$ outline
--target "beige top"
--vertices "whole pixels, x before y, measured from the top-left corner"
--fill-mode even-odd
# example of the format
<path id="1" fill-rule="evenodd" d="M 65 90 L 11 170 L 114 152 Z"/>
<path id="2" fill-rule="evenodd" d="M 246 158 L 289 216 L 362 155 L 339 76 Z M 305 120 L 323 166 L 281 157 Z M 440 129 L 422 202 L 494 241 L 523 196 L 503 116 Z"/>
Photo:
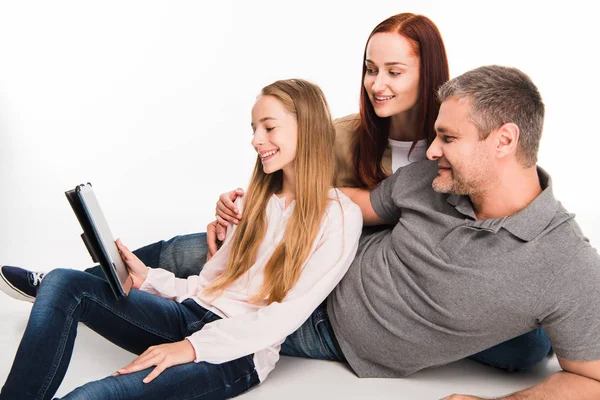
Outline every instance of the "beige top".
<path id="1" fill-rule="evenodd" d="M 353 139 L 357 133 L 360 122 L 360 118 L 358 114 L 353 114 L 334 120 L 334 124 L 336 131 L 335 149 L 336 161 L 336 177 L 335 181 L 336 187 L 357 187 L 359 186 L 354 176 L 354 172 L 352 162 L 352 145 Z M 389 144 L 383 154 L 382 163 L 383 170 L 388 176 L 392 174 L 392 154 Z"/>

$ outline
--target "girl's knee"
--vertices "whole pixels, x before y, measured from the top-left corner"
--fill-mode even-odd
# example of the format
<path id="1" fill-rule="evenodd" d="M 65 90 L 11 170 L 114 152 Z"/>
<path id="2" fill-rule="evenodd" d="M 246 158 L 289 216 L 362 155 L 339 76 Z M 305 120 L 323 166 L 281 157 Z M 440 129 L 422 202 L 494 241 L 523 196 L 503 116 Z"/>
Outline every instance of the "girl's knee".
<path id="1" fill-rule="evenodd" d="M 145 398 L 141 395 L 143 392 L 143 385 L 142 378 L 136 379 L 128 375 L 124 375 L 116 377 L 110 376 L 103 379 L 91 382 L 77 388 L 65 396 L 60 400 L 80 400 L 99 399 L 108 400 Z"/>
<path id="2" fill-rule="evenodd" d="M 72 293 L 74 290 L 78 290 L 80 286 L 79 281 L 81 277 L 81 274 L 86 274 L 81 271 L 68 269 L 55 269 L 48 272 L 44 277 L 41 283 L 37 297 L 39 298 L 51 295 L 53 296 L 66 293 Z"/>

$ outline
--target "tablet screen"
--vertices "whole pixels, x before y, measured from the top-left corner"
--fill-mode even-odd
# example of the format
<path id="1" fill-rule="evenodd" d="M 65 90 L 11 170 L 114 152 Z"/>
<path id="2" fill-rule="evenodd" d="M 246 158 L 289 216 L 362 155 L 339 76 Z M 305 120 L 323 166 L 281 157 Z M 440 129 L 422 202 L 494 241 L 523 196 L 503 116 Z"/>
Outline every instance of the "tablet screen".
<path id="1" fill-rule="evenodd" d="M 122 295 L 126 295 L 130 285 L 128 285 L 129 273 L 124 263 L 121 258 L 115 243 L 115 240 L 110 230 L 107 222 L 103 214 L 97 199 L 92 189 L 91 183 L 79 186 L 77 191 L 100 244 L 105 257 L 115 273 L 121 286 L 120 290 Z"/>

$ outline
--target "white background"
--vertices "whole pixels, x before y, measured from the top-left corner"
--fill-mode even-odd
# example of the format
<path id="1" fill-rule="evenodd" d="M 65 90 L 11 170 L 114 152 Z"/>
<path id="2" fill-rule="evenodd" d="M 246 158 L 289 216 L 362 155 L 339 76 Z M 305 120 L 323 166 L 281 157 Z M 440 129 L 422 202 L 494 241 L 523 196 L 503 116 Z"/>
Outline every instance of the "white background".
<path id="1" fill-rule="evenodd" d="M 584 232 L 597 247 L 600 240 L 600 213 L 596 205 L 599 137 L 598 116 L 598 26 L 591 2 L 540 2 L 374 1 L 370 2 L 286 1 L 118 1 L 93 2 L 77 1 L 0 1 L 0 264 L 15 264 L 38 270 L 66 267 L 81 269 L 92 263 L 79 237 L 80 228 L 63 193 L 81 182 L 92 182 L 113 232 L 132 248 L 179 234 L 203 231 L 212 218 L 219 193 L 247 184 L 255 156 L 251 146 L 250 109 L 260 88 L 276 79 L 298 77 L 320 84 L 327 96 L 335 118 L 357 111 L 362 57 L 366 38 L 375 25 L 392 14 L 407 11 L 426 14 L 438 25 L 446 44 L 452 76 L 488 63 L 515 66 L 528 73 L 539 87 L 548 109 L 539 163 L 553 175 L 556 195 L 577 218 Z"/>

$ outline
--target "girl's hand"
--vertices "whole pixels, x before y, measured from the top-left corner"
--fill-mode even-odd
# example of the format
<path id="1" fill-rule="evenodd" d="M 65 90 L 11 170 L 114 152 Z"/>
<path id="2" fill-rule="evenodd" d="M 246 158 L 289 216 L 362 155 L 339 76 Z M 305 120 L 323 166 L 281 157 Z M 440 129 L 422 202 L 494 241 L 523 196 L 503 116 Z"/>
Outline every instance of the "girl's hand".
<path id="1" fill-rule="evenodd" d="M 131 363 L 125 367 L 117 371 L 113 376 L 121 375 L 136 372 L 155 366 L 152 372 L 143 379 L 143 383 L 149 383 L 168 368 L 173 366 L 193 362 L 196 358 L 195 350 L 190 342 L 185 339 L 179 342 L 165 344 L 149 347 L 145 352 L 140 355 Z"/>
<path id="2" fill-rule="evenodd" d="M 226 228 L 230 222 L 237 225 L 242 217 L 242 215 L 234 204 L 234 201 L 239 197 L 243 197 L 244 191 L 240 188 L 235 189 L 237 190 L 222 194 L 219 199 L 216 206 L 217 228 L 217 238 L 222 241 L 225 239 Z"/>
<path id="3" fill-rule="evenodd" d="M 132 281 L 132 287 L 136 289 L 140 288 L 145 280 L 148 274 L 148 267 L 134 254 L 122 243 L 120 239 L 116 239 L 116 244 L 122 259 L 126 265 L 129 271 Z"/>

